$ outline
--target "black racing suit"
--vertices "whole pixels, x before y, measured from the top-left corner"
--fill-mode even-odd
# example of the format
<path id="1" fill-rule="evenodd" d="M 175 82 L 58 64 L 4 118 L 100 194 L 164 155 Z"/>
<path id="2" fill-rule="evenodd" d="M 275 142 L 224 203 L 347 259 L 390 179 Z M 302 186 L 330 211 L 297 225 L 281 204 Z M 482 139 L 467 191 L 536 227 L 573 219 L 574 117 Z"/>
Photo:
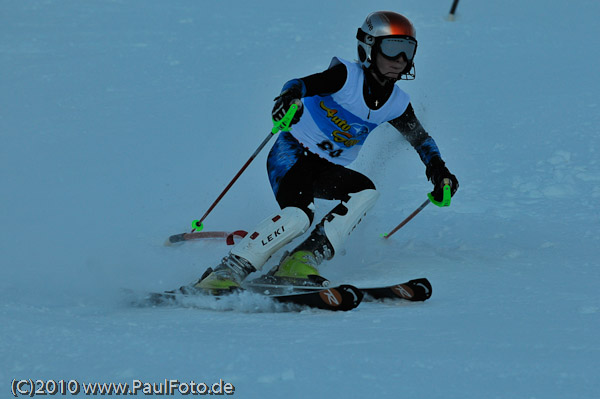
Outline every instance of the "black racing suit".
<path id="1" fill-rule="evenodd" d="M 313 222 L 314 213 L 310 207 L 315 198 L 348 201 L 349 195 L 366 189 L 375 189 L 374 184 L 369 178 L 360 173 L 322 158 L 306 149 L 290 133 L 281 133 L 269 154 L 267 162 L 269 178 L 280 208 L 291 206 L 302 208 Z M 434 157 L 442 158 L 435 142 L 424 129 L 415 115 L 412 105 L 409 104 L 404 114 L 388 122 L 397 129 L 417 151 L 426 166 Z M 303 86 L 304 97 L 333 94 L 344 86 L 347 76 L 346 66 L 339 64 L 322 72 L 287 82 L 283 89 L 296 85 Z M 390 82 L 382 87 L 369 72 L 365 72 L 363 95 L 367 106 L 373 110 L 381 108 L 389 98 L 394 88 L 394 82 Z"/>

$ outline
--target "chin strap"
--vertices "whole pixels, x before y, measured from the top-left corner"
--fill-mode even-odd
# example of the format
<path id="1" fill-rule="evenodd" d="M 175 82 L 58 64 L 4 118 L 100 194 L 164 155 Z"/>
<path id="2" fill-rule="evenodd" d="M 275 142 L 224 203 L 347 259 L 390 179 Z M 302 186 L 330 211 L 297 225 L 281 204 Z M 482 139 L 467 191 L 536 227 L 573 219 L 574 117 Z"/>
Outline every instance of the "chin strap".
<path id="1" fill-rule="evenodd" d="M 372 61 L 371 65 L 368 70 L 372 72 L 378 80 L 383 81 L 384 85 L 389 84 L 393 84 L 397 81 L 400 80 L 400 75 L 398 75 L 398 78 L 391 78 L 384 75 L 380 72 L 378 66 L 373 62 Z"/>

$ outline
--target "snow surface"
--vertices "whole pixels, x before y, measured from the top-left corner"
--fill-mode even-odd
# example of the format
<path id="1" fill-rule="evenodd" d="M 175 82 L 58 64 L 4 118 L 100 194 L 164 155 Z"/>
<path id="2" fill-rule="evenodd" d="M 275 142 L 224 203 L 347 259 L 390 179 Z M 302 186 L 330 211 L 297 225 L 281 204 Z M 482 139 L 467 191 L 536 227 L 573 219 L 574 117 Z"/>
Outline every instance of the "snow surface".
<path id="1" fill-rule="evenodd" d="M 455 23 L 445 20 L 451 0 L 346 2 L 341 0 L 288 2 L 116 0 L 3 0 L 0 15 L 0 206 L 1 297 L 0 396 L 8 397 L 12 379 L 76 379 L 82 382 L 162 382 L 165 378 L 211 383 L 222 379 L 233 384 L 239 398 L 600 398 L 600 305 L 599 294 L 600 201 L 598 49 L 600 1 L 461 1 Z M 433 298 L 423 304 L 364 304 L 350 312 L 303 311 L 290 313 L 252 296 L 206 308 L 137 308 L 128 306 L 123 288 L 141 292 L 169 289 L 194 280 L 229 250 L 222 241 L 191 242 L 177 247 L 162 246 L 168 235 L 188 231 L 192 219 L 199 218 L 269 132 L 272 101 L 286 80 L 323 70 L 334 55 L 355 59 L 355 31 L 369 12 L 387 8 L 407 15 L 418 28 L 417 81 L 399 83 L 410 94 L 418 116 L 436 140 L 450 169 L 458 176 L 461 185 L 450 209 L 428 207 L 387 242 L 380 238 L 420 205 L 430 187 L 416 152 L 390 127 L 381 127 L 371 137 L 353 167 L 371 176 L 382 194 L 379 202 L 349 240 L 347 254 L 335 258 L 321 270 L 332 280 L 364 285 L 428 277 L 434 286 Z M 249 229 L 277 209 L 265 172 L 264 150 L 205 222 L 207 230 Z M 319 217 L 334 204 L 319 201 Z"/>

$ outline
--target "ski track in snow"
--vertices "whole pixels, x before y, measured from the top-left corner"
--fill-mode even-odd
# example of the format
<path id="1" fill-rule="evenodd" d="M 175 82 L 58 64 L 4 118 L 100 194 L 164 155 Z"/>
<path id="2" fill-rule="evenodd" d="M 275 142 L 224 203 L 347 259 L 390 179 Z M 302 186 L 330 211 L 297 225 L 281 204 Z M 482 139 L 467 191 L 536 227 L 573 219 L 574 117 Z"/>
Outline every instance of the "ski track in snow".
<path id="1" fill-rule="evenodd" d="M 600 303 L 599 299 L 600 185 L 597 53 L 599 2 L 588 0 L 556 4 L 537 0 L 459 4 L 456 22 L 444 20 L 451 1 L 357 3 L 308 1 L 283 4 L 270 0 L 255 5 L 244 2 L 68 1 L 6 1 L 0 26 L 0 175 L 2 183 L 1 229 L 0 390 L 6 397 L 13 379 L 74 379 L 84 382 L 162 382 L 165 378 L 211 383 L 223 380 L 236 386 L 235 396 L 247 398 L 304 397 L 557 398 L 598 398 Z M 269 131 L 272 101 L 286 80 L 323 70 L 333 55 L 355 59 L 355 30 L 374 9 L 391 9 L 407 15 L 416 26 L 419 41 L 416 81 L 399 83 L 410 95 L 418 117 L 437 142 L 450 169 L 461 181 L 451 208 L 428 207 L 388 241 L 380 238 L 422 203 L 430 186 L 416 152 L 391 128 L 383 126 L 373 133 L 353 167 L 371 176 L 381 193 L 379 202 L 349 239 L 346 254 L 335 258 L 321 269 L 330 280 L 365 286 L 427 277 L 433 285 L 433 297 L 425 303 L 364 303 L 350 313 L 292 309 L 251 294 L 216 301 L 200 297 L 172 307 L 131 307 L 131 294 L 171 289 L 194 280 L 208 267 L 216 264 L 229 248 L 213 239 L 169 248 L 161 245 L 168 235 L 181 232 L 209 206 Z M 205 222 L 207 230 L 248 230 L 277 209 L 265 172 L 265 149 Z M 333 205 L 319 200 L 317 218 Z M 279 252 L 263 269 L 268 270 L 282 256 Z"/>

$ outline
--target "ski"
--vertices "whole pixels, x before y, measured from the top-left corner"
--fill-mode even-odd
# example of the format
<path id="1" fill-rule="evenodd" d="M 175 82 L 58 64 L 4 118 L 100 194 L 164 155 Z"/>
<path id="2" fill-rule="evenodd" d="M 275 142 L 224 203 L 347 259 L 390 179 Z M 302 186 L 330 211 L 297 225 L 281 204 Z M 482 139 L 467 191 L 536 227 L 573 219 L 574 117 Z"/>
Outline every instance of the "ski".
<path id="1" fill-rule="evenodd" d="M 281 281 L 271 278 L 266 280 L 260 278 L 247 283 L 241 288 L 213 293 L 207 293 L 185 286 L 175 290 L 149 294 L 144 301 L 146 305 L 157 306 L 177 304 L 180 298 L 189 298 L 201 296 L 218 300 L 231 295 L 245 291 L 262 295 L 276 302 L 300 305 L 305 307 L 336 311 L 347 311 L 355 308 L 363 301 L 368 302 L 388 300 L 404 300 L 414 302 L 424 301 L 430 298 L 432 294 L 432 287 L 429 281 L 425 278 L 414 279 L 400 284 L 360 288 L 347 284 L 338 285 L 333 287 L 297 284 L 291 286 L 288 279 Z M 320 283 L 327 284 L 328 280 L 323 279 Z"/>
<path id="2" fill-rule="evenodd" d="M 340 286 L 329 288 L 323 288 L 318 290 L 288 294 L 271 295 L 269 297 L 278 302 L 283 303 L 290 303 L 307 306 L 313 308 L 335 311 L 347 311 L 355 308 L 359 305 L 363 298 L 363 293 L 357 288 L 351 285 L 338 285 Z"/>
<path id="3" fill-rule="evenodd" d="M 252 291 L 258 294 L 263 295 L 278 303 L 285 303 L 299 305 L 307 307 L 335 311 L 347 311 L 356 308 L 360 303 L 364 295 L 358 288 L 345 284 L 334 287 L 317 289 L 304 292 L 295 292 L 283 294 L 271 294 L 268 292 Z M 176 304 L 179 298 L 186 297 L 202 296 L 212 298 L 218 300 L 222 298 L 245 290 L 241 288 L 217 293 L 217 295 L 197 291 L 197 290 L 192 291 L 185 287 L 181 287 L 180 289 L 158 293 L 151 293 L 145 299 L 148 304 L 154 306 L 169 305 Z"/>
<path id="4" fill-rule="evenodd" d="M 378 287 L 360 288 L 361 292 L 365 295 L 367 301 L 372 300 L 395 299 L 401 299 L 415 302 L 418 301 L 424 301 L 430 298 L 432 294 L 432 287 L 429 281 L 425 278 L 419 278 L 400 284 Z"/>
<path id="5" fill-rule="evenodd" d="M 388 299 L 398 299 L 416 302 L 420 301 L 424 301 L 430 298 L 432 294 L 432 287 L 429 281 L 425 278 L 420 278 L 397 284 L 382 286 L 359 288 L 366 301 L 374 301 Z M 246 289 L 267 295 L 272 294 L 297 293 L 324 290 L 322 289 L 330 282 L 322 277 L 318 282 L 305 279 L 291 279 L 287 278 L 283 279 L 272 276 L 264 276 L 243 285 Z"/>
<path id="6" fill-rule="evenodd" d="M 308 278 L 280 277 L 269 274 L 267 274 L 246 282 L 242 283 L 243 288 L 256 292 L 268 295 L 283 294 L 287 294 L 310 291 L 321 290 L 330 286 L 330 281 L 318 275 L 309 275 Z"/>

